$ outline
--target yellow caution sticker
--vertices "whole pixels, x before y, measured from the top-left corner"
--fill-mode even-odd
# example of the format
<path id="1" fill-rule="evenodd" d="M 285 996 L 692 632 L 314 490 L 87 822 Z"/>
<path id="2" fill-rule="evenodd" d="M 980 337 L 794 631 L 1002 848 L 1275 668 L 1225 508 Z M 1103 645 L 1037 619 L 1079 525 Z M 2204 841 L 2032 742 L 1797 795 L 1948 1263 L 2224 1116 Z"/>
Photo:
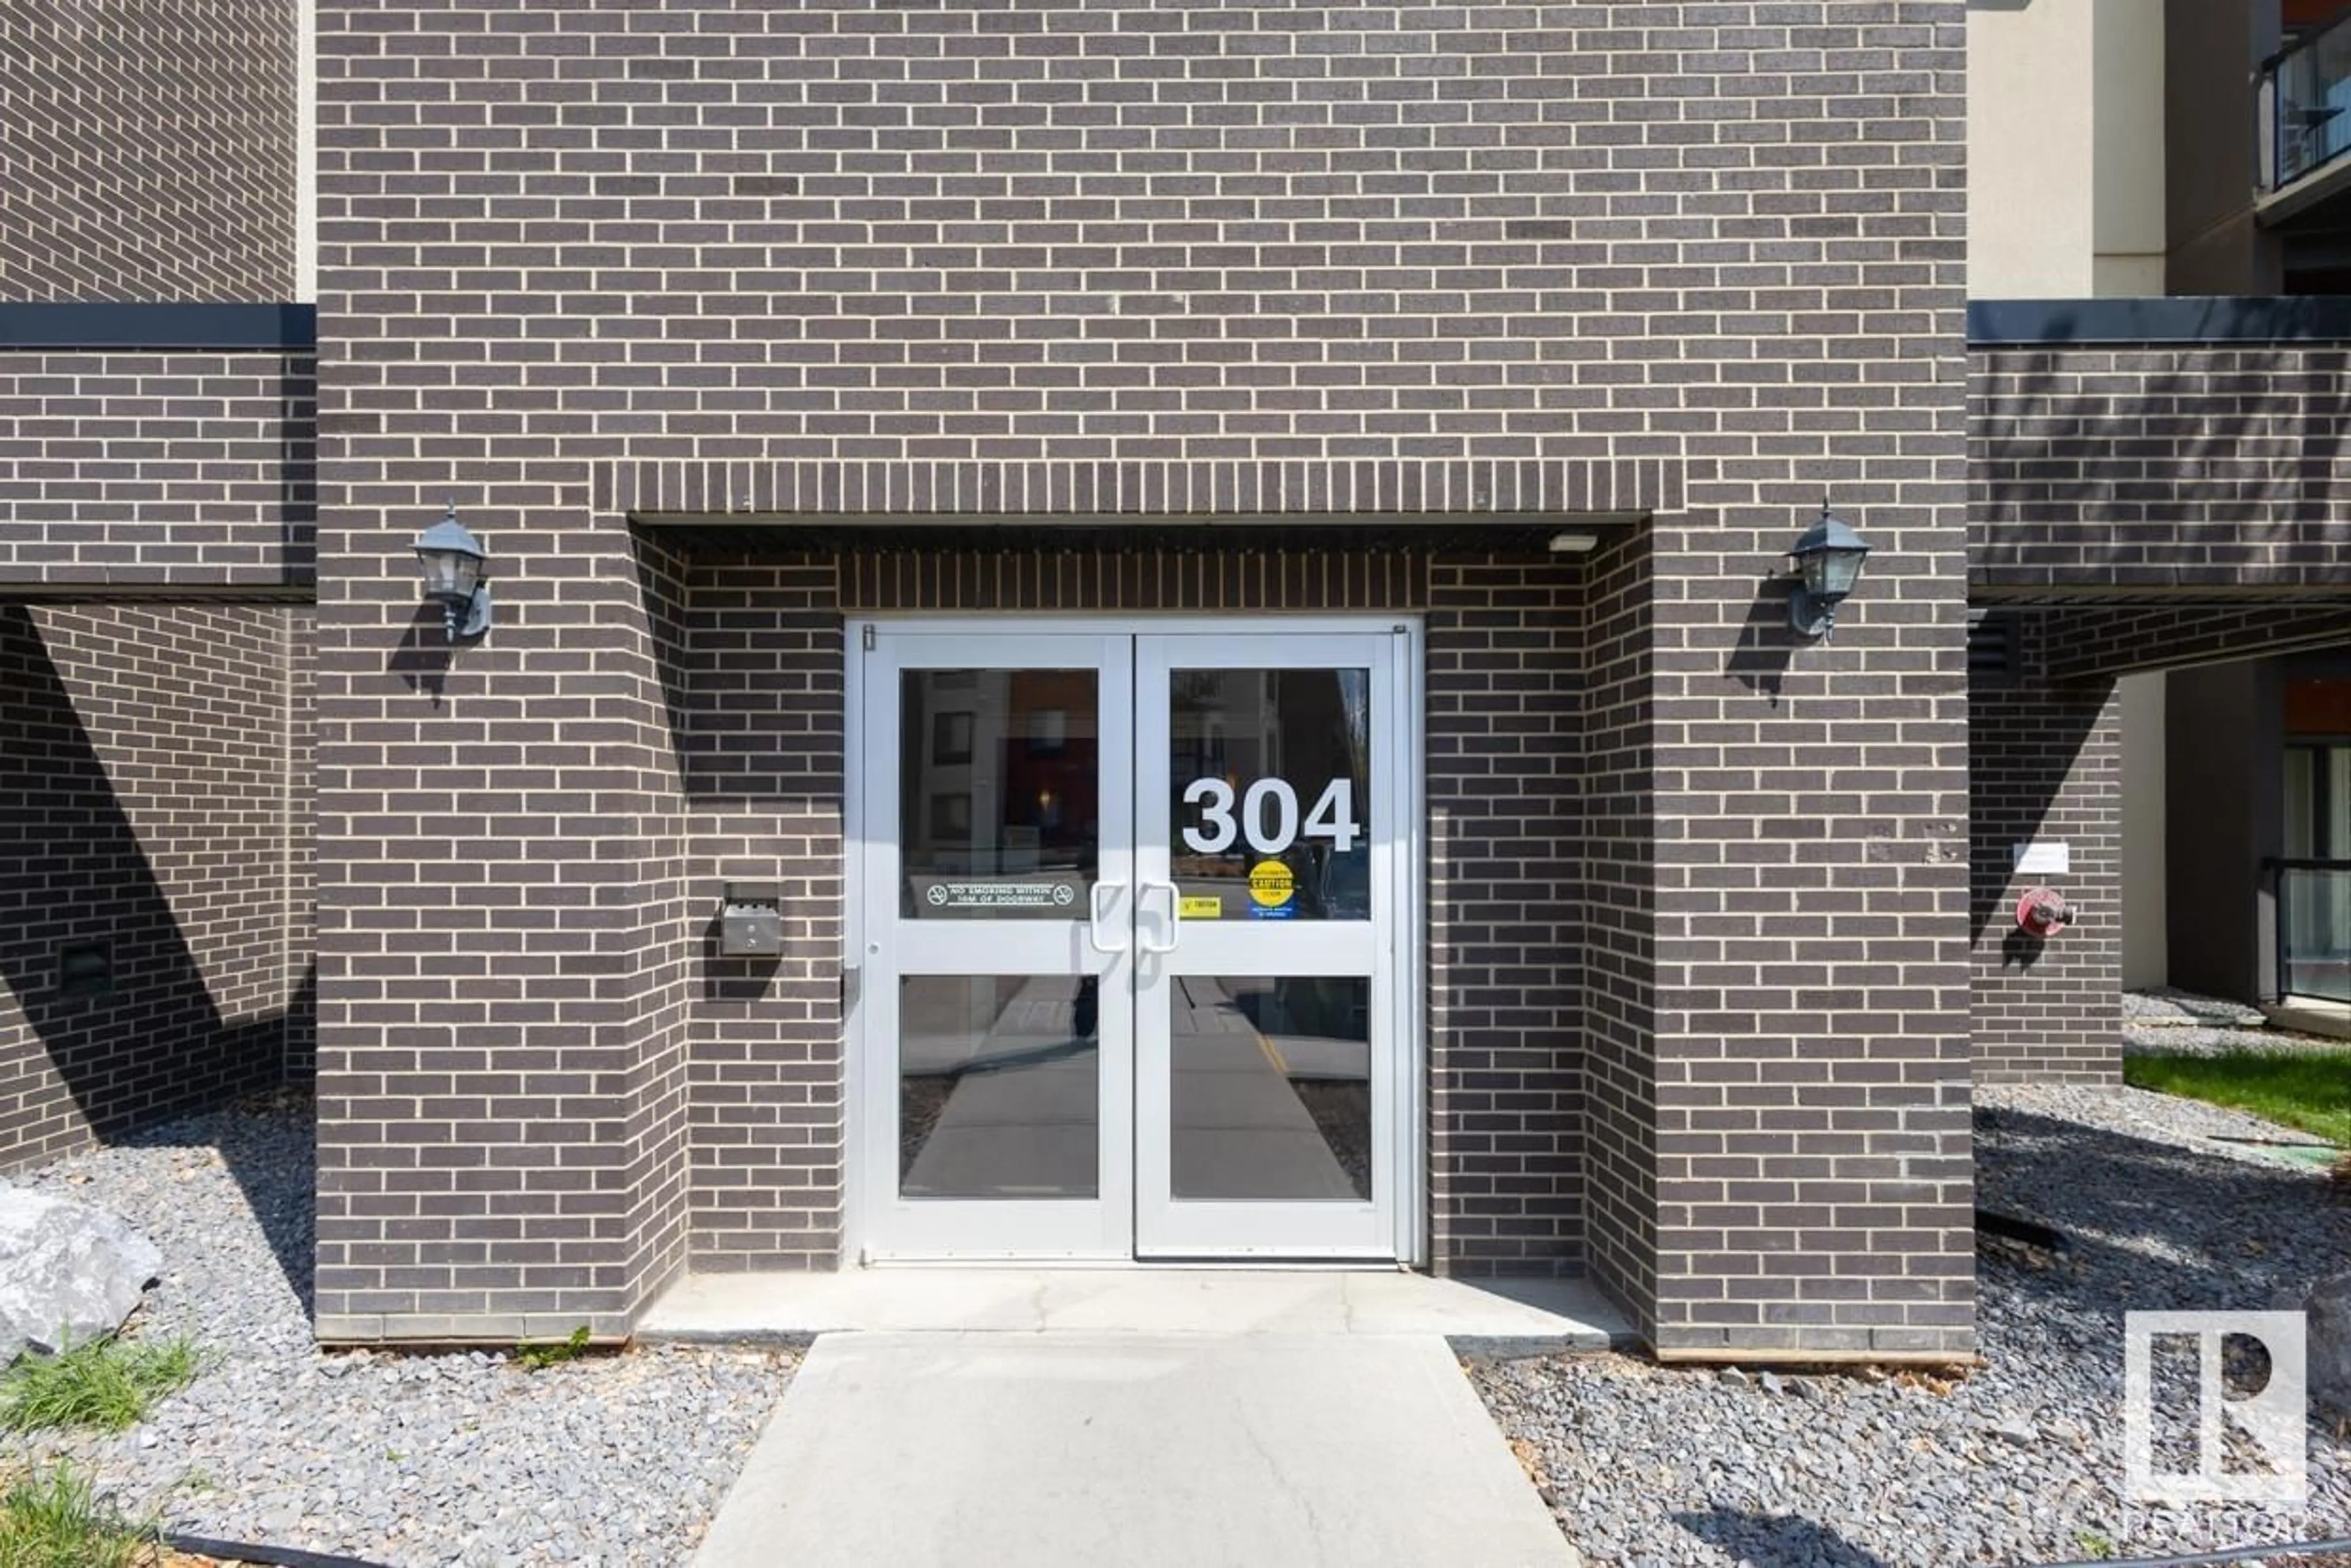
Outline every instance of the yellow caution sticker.
<path id="1" fill-rule="evenodd" d="M 1249 894 L 1253 904 L 1263 909 L 1280 908 L 1289 904 L 1295 894 L 1295 880 L 1291 870 L 1281 861 L 1270 859 L 1258 862 L 1249 873 L 1248 883 Z"/>
<path id="2" fill-rule="evenodd" d="M 1221 917 L 1223 906 L 1222 895 L 1182 895 L 1179 900 L 1178 911 L 1179 918 L 1187 920 L 1197 919 L 1216 920 Z"/>

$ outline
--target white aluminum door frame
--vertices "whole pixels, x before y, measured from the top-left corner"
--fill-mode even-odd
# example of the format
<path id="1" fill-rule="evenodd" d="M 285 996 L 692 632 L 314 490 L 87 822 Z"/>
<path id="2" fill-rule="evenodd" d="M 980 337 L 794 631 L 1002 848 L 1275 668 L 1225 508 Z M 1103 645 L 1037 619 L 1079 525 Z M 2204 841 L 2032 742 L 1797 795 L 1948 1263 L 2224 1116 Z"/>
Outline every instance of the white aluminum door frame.
<path id="1" fill-rule="evenodd" d="M 852 831 L 862 905 L 850 928 L 859 971 L 850 1134 L 858 1155 L 857 1251 L 870 1260 L 1127 1260 L 1132 1254 L 1132 1120 L 1131 847 L 1123 821 L 1102 819 L 1093 910 L 1079 905 L 1071 920 L 900 918 L 899 803 L 902 673 L 918 669 L 1092 669 L 1097 674 L 1099 800 L 1132 797 L 1132 640 L 1096 629 L 1045 632 L 1000 622 L 952 632 L 928 625 L 875 625 L 872 645 L 860 655 L 865 627 L 850 626 L 860 720 L 849 792 L 861 805 Z M 905 1198 L 899 1196 L 899 977 L 905 976 L 1098 976 L 1099 1187 L 1094 1199 Z"/>
<path id="2" fill-rule="evenodd" d="M 1407 627 L 1346 632 L 1322 627 L 1259 631 L 1144 633 L 1136 642 L 1136 1251 L 1141 1259 L 1289 1258 L 1395 1260 L 1408 1258 L 1416 1176 L 1406 1166 L 1416 1144 L 1399 1113 L 1411 1097 L 1411 992 L 1400 980 L 1413 949 L 1398 940 L 1417 862 L 1410 826 L 1417 811 L 1411 726 L 1405 715 L 1405 673 L 1416 651 Z M 1173 869 L 1172 674 L 1178 670 L 1357 669 L 1369 672 L 1369 800 L 1364 803 L 1372 916 L 1368 921 L 1184 921 L 1178 917 Z M 1173 1003 L 1176 982 L 1190 977 L 1364 977 L 1368 989 L 1372 1197 L 1367 1201 L 1181 1199 L 1173 1193 Z"/>
<path id="3" fill-rule="evenodd" d="M 1423 636 L 1419 618 L 1409 615 L 1011 615 L 945 617 L 909 613 L 854 618 L 845 625 L 844 849 L 848 900 L 844 929 L 844 1256 L 862 1262 L 999 1260 L 1133 1262 L 1133 1057 L 1127 1051 L 1126 1108 L 1103 1128 L 1106 1141 L 1116 1124 L 1126 1142 L 1125 1175 L 1105 1170 L 1104 1199 L 1113 1180 L 1126 1183 L 1126 1217 L 1117 1244 L 1060 1254 L 954 1245 L 922 1251 L 883 1242 L 881 1227 L 896 1206 L 895 994 L 884 1027 L 872 1002 L 896 981 L 871 931 L 890 929 L 896 906 L 894 845 L 898 681 L 896 665 L 884 676 L 872 657 L 883 643 L 921 635 L 956 643 L 955 667 L 979 667 L 985 641 L 1011 635 L 1113 639 L 1132 672 L 1137 637 L 1187 633 L 1229 639 L 1239 627 L 1269 634 L 1368 634 L 1391 640 L 1394 707 L 1373 716 L 1393 739 L 1386 793 L 1395 805 L 1389 931 L 1374 992 L 1389 997 L 1393 1085 L 1386 1112 L 1390 1164 L 1384 1175 L 1395 1231 L 1388 1249 L 1363 1255 L 1421 1267 L 1428 1261 L 1426 1019 L 1423 968 L 1425 906 Z M 872 753 L 888 747 L 889 792 L 877 795 Z M 1102 727 L 1133 722 L 1134 689 L 1129 682 L 1122 721 L 1103 700 Z M 1112 1042 L 1104 1019 L 1104 1078 L 1111 1076 Z M 868 706 L 887 687 L 887 716 Z M 1130 857 L 1120 880 L 1132 889 L 1134 864 Z M 1099 878 L 1113 879 L 1106 852 Z M 876 864 L 888 867 L 876 894 Z M 975 1235 L 988 1222 L 974 1215 Z"/>

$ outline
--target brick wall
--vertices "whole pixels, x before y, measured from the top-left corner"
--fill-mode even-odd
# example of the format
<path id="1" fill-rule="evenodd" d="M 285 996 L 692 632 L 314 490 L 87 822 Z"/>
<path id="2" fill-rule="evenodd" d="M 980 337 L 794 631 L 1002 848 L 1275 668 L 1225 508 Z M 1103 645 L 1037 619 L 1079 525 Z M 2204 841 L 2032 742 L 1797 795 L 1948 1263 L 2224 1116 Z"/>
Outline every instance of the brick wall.
<path id="1" fill-rule="evenodd" d="M 1970 580 L 1980 592 L 2077 588 L 2351 589 L 2351 349 L 2325 343 L 2056 346 L 1979 348 L 1970 359 Z"/>
<path id="2" fill-rule="evenodd" d="M 1431 1252 L 1440 1270 L 1468 1273 L 1580 1270 L 1583 1263 L 1585 1170 L 1580 1000 L 1584 965 L 1573 919 L 1580 849 L 1588 828 L 1577 761 L 1581 674 L 1577 572 L 1564 562 L 1521 557 L 1437 558 L 1428 569 L 1425 640 L 1426 710 L 1424 748 L 1429 868 L 1427 894 Z"/>
<path id="3" fill-rule="evenodd" d="M 395 512 L 360 529 L 322 519 L 319 648 L 319 1293 L 314 1324 L 322 1339 L 504 1339 L 587 1325 L 601 1335 L 621 1333 L 683 1245 L 683 889 L 678 870 L 679 771 L 663 685 L 656 624 L 663 608 L 639 581 L 625 529 L 561 531 L 560 490 L 507 486 L 503 525 L 471 517 L 493 552 L 501 622 L 481 645 L 448 647 L 439 610 L 420 601 L 409 544 L 423 519 Z"/>
<path id="4" fill-rule="evenodd" d="M 622 528 L 626 512 L 1652 512 L 1650 614 L 1625 619 L 1621 667 L 1647 691 L 1617 709 L 1655 751 L 1653 917 L 1622 944 L 1655 1050 L 1623 1060 L 1720 1154 L 1672 1155 L 1624 1239 L 1656 1228 L 1659 1274 L 1690 1277 L 1656 1325 L 1672 1349 L 1967 1347 L 1961 813 L 1963 6 L 1950 0 L 1792 14 L 1774 5 L 1470 5 L 1447 11 L 1245 3 L 774 9 L 519 3 L 491 34 L 467 5 L 330 0 L 320 15 L 326 465 L 321 643 L 323 869 L 321 1332 L 427 1332 L 455 1309 L 618 1322 L 639 1201 L 587 1155 L 632 1113 L 474 1124 L 443 1074 L 481 1072 L 517 1097 L 665 1071 L 672 920 L 659 623 Z M 1780 648 L 1765 573 L 1827 489 L 1877 543 L 1871 582 L 1833 649 Z M 418 628 L 403 545 L 455 487 L 498 559 L 501 629 L 450 662 Z M 403 796 L 413 776 L 495 814 L 461 901 L 396 852 L 457 824 Z M 1788 969 L 1764 955 L 1827 896 L 1857 910 Z M 421 193 L 461 178 L 477 211 L 455 216 Z M 491 969 L 531 976 L 527 1002 L 485 994 Z"/>
<path id="5" fill-rule="evenodd" d="M 317 361 L 313 354 L 0 350 L 0 583 L 81 591 L 162 587 L 255 591 L 308 587 L 314 567 Z"/>
<path id="6" fill-rule="evenodd" d="M 14 0 L 0 8 L 0 300 L 275 301 L 293 297 L 296 245 L 298 33 L 296 0 Z"/>
<path id="7" fill-rule="evenodd" d="M 1587 1122 L 1586 1188 L 1590 1194 L 1589 1259 L 1592 1273 L 1645 1325 L 1657 1319 L 1660 1124 L 1656 1033 L 1657 901 L 1653 702 L 1652 530 L 1645 527 L 1607 539 L 1587 560 L 1579 619 L 1585 699 L 1578 764 L 1584 801 L 1578 844 L 1583 859 L 1575 925 L 1581 933 Z"/>
<path id="8" fill-rule="evenodd" d="M 2029 1079 L 2116 1082 L 2121 1075 L 2121 703 L 2111 676 L 2055 682 L 2046 668 L 2067 624 L 2060 616 L 2025 617 L 2014 666 L 2004 675 L 1980 677 L 1971 691 L 1970 714 L 1970 904 L 1973 956 L 1970 1008 L 1977 1077 L 1988 1081 Z M 2039 883 L 2053 886 L 2084 911 L 2078 923 L 2048 940 L 2029 937 L 2014 923 L 2014 910 L 2023 892 Z M 2063 874 L 2022 874 L 2014 869 L 2014 846 L 2036 841 L 2067 845 L 2071 865 Z"/>
<path id="9" fill-rule="evenodd" d="M 1950 594 L 1963 570 L 1962 518 L 1941 497 L 1957 495 L 1963 461 L 1957 406 L 1928 417 L 1940 440 L 1908 439 L 1917 478 L 1856 509 L 1874 548 L 1862 590 L 1842 611 L 1834 642 L 1806 643 L 1787 630 L 1784 585 L 1741 574 L 1787 541 L 1785 514 L 1754 503 L 1708 505 L 1743 479 L 1691 469 L 1692 517 L 1658 520 L 1651 538 L 1656 943 L 1652 995 L 1657 1139 L 1656 1349 L 1665 1356 L 1751 1352 L 1936 1354 L 1971 1344 L 1973 1268 L 1965 929 L 1968 803 L 1964 607 Z"/>
<path id="10" fill-rule="evenodd" d="M 617 1228 L 627 1247 L 609 1270 L 600 1268 L 590 1277 L 618 1291 L 629 1317 L 684 1266 L 688 1243 L 689 1185 L 685 1150 L 689 1118 L 690 1030 L 698 967 L 690 943 L 673 939 L 636 944 L 632 1005 L 638 1019 L 624 1074 L 627 1118 L 619 1189 L 629 1200 Z M 632 684 L 642 694 L 650 676 L 652 712 L 632 715 L 637 732 L 653 743 L 632 751 L 645 810 L 634 827 L 643 837 L 634 896 L 656 930 L 682 934 L 699 907 L 690 876 L 685 770 L 673 697 L 681 689 L 674 673 L 684 639 L 687 586 L 683 558 L 642 550 L 635 555 L 649 632 Z M 580 1108 L 600 1114 L 590 1097 L 580 1096 Z M 575 1166 L 595 1164 L 572 1155 L 565 1162 Z M 451 1286 L 467 1289 L 455 1274 Z"/>
<path id="11" fill-rule="evenodd" d="M 0 590 L 38 593 L 40 605 L 0 605 L 0 706 L 11 740 L 0 766 L 0 870 L 9 1000 L 0 1006 L 0 1163 L 40 1158 L 236 1090 L 306 1073 L 309 1059 L 308 612 L 296 605 L 235 601 L 306 593 L 314 561 L 316 357 L 305 351 L 26 348 L 0 351 Z M 170 304 L 289 299 L 296 284 L 298 9 L 293 1 L 26 0 L 0 11 L 0 306 L 71 301 Z M 60 997 L 53 967 L 59 941 L 115 931 L 110 995 Z M 186 594 L 209 602 L 125 601 L 124 592 Z"/>
<path id="12" fill-rule="evenodd" d="M 689 917 L 705 977 L 693 1021 L 691 1125 L 693 1263 L 698 1270 L 832 1267 L 841 1260 L 844 1144 L 841 947 L 845 891 L 842 828 L 844 672 L 841 605 L 844 565 L 827 557 L 715 561 L 694 571 L 684 654 L 688 693 L 684 727 L 690 799 L 695 901 Z M 782 883 L 789 916 L 784 952 L 774 964 L 717 958 L 705 929 L 729 878 Z"/>
<path id="13" fill-rule="evenodd" d="M 304 995 L 286 942 L 300 890 L 288 785 L 299 779 L 287 747 L 295 614 L 277 606 L 0 604 L 0 1167 L 47 1160 L 134 1124 L 279 1080 L 303 1030 Z M 97 943 L 111 964 L 111 985 L 88 995 L 60 986 L 60 947 Z"/>

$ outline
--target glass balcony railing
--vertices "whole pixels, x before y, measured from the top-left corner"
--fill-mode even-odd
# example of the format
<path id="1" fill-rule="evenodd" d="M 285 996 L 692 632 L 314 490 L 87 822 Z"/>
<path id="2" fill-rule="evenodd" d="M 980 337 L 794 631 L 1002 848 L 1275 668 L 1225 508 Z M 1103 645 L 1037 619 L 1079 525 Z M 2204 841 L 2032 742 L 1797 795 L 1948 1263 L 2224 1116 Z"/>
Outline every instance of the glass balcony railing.
<path id="1" fill-rule="evenodd" d="M 2294 183 L 2351 152 L 2351 29 L 2349 14 L 2271 58 L 2262 68 L 2259 89 L 2261 121 L 2266 132 L 2262 138 L 2262 185 L 2272 192 Z"/>
<path id="2" fill-rule="evenodd" d="M 2351 1003 L 2351 860 L 2283 860 L 2271 862 L 2277 877 L 2277 982 L 2280 994 Z"/>

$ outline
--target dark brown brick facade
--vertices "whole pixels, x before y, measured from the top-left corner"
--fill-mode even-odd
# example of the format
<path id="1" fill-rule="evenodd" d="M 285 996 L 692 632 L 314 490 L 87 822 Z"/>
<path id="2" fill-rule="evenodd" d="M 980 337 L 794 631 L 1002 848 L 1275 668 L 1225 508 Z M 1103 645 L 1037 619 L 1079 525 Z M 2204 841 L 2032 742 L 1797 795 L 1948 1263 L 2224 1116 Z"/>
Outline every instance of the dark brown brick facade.
<path id="1" fill-rule="evenodd" d="M 1970 582 L 1978 595 L 2026 595 L 2070 590 L 2179 589 L 2241 593 L 2351 590 L 2351 349 L 2335 343 L 2061 344 L 1980 348 L 1970 357 Z"/>
<path id="2" fill-rule="evenodd" d="M 2218 664 L 2351 642 L 2351 529 L 2343 507 L 2351 486 L 2351 350 L 2335 342 L 1989 344 L 1970 353 L 1970 582 L 1972 595 L 2014 620 L 2013 664 L 2001 678 L 1978 682 L 1970 709 L 1971 912 L 1976 972 L 1971 1008 L 1980 1076 L 2118 1082 L 2121 1074 L 2120 716 L 2113 680 L 2121 674 Z M 2044 879 L 2082 907 L 2083 922 L 2044 944 L 2019 936 L 2011 917 L 2017 896 Z M 2072 870 L 2041 880 L 2014 873 L 2014 844 L 2034 839 L 2070 845 Z"/>
<path id="3" fill-rule="evenodd" d="M 0 583 L 82 593 L 170 589 L 309 592 L 315 569 L 317 360 L 311 353 L 0 350 Z"/>
<path id="4" fill-rule="evenodd" d="M 308 953 L 300 943 L 305 814 L 294 758 L 305 745 L 291 624 L 302 612 L 277 606 L 0 603 L 0 1168 L 51 1158 L 126 1128 L 242 1091 L 278 1083 L 308 1045 L 311 1027 Z M 71 947 L 88 949 L 103 967 L 86 988 L 60 968 Z"/>
<path id="5" fill-rule="evenodd" d="M 689 800 L 694 928 L 704 977 L 690 1049 L 691 1254 L 697 1269 L 835 1268 L 841 1260 L 845 1145 L 841 946 L 846 892 L 842 810 L 845 701 L 841 600 L 848 561 L 803 557 L 697 563 L 685 601 L 680 741 Z M 789 915 L 783 955 L 775 964 L 720 960 L 702 934 L 729 878 L 781 882 Z"/>
<path id="6" fill-rule="evenodd" d="M 1640 528 L 1608 538 L 1586 563 L 1579 613 L 1585 653 L 1583 707 L 1578 771 L 1583 792 L 1582 883 L 1574 915 L 1581 933 L 1583 1049 L 1587 1113 L 1584 1184 L 1589 1195 L 1588 1265 L 1644 1323 L 1657 1320 L 1659 1091 L 1656 1039 L 1658 901 L 1651 604 L 1653 530 Z"/>
<path id="7" fill-rule="evenodd" d="M 834 1220 L 823 867 L 833 845 L 814 584 L 773 578 L 714 626 L 693 570 L 632 553 L 627 511 L 778 520 L 884 511 L 1171 517 L 1215 513 L 1660 514 L 1596 601 L 1566 580 L 1431 578 L 1431 679 L 1464 727 L 1462 801 L 1539 838 L 1571 824 L 1581 670 L 1485 681 L 1503 654 L 1596 647 L 1607 839 L 1511 847 L 1518 872 L 1493 898 L 1458 904 L 1437 1005 L 1464 1033 L 1442 1169 L 1447 1243 L 1485 1264 L 1557 1267 L 1585 1252 L 1673 1350 L 1963 1351 L 1969 1340 L 1963 909 L 1961 6 L 1945 0 L 1796 17 L 1767 5 L 1651 7 L 1638 29 L 1607 5 L 1302 8 L 1231 3 L 802 11 L 537 4 L 490 47 L 465 6 L 329 3 L 321 15 L 323 255 L 321 1332 L 332 1338 L 622 1326 L 686 1242 L 753 1261 L 823 1258 Z M 787 874 L 806 947 L 756 999 L 691 979 L 716 864 Z M 500 627 L 452 658 L 417 610 L 404 545 L 453 492 L 496 559 Z M 1792 646 L 1771 570 L 1825 490 L 1879 548 L 1834 646 Z M 1603 898 L 1608 889 L 1605 1152 L 1580 1171 L 1574 920 Z M 803 740 L 677 749 L 705 637 L 779 685 L 729 694 Z M 415 189 L 462 175 L 483 215 L 451 217 Z M 413 852 L 474 833 L 457 886 Z M 1752 95 L 1738 138 L 1716 134 L 1723 79 Z M 1444 852 L 1485 866 L 1507 852 L 1455 839 Z"/>
<path id="8" fill-rule="evenodd" d="M 14 0 L 0 8 L 0 300 L 275 301 L 292 298 L 296 267 L 298 31 L 296 0 Z"/>
<path id="9" fill-rule="evenodd" d="M 1971 1027 L 1978 1079 L 2119 1082 L 2122 1064 L 2121 703 L 2111 675 L 2057 681 L 2047 669 L 2071 622 L 2054 612 L 2022 616 L 2011 669 L 1979 677 L 1970 696 L 1970 767 L 1973 962 Z M 2081 908 L 2079 922 L 2045 939 L 2025 934 L 2013 918 L 2019 900 L 2031 887 L 2046 884 Z M 2030 874 L 2016 870 L 2016 846 L 2034 841 L 2066 845 L 2071 863 L 2064 874 Z"/>
<path id="10" fill-rule="evenodd" d="M 1439 1270 L 1463 1273 L 1581 1270 L 1583 1264 L 1585 1113 L 1579 1032 L 1583 954 L 1573 934 L 1588 805 L 1576 768 L 1583 662 L 1579 574 L 1571 562 L 1517 557 L 1437 558 L 1429 566 L 1425 624 L 1428 1124 L 1431 1249 Z"/>
<path id="11" fill-rule="evenodd" d="M 291 340 L 265 347 L 124 347 L 123 322 L 187 323 L 214 302 L 283 303 L 298 282 L 298 8 L 291 1 L 27 0 L 0 7 L 0 1167 L 45 1157 L 225 1095 L 308 1075 L 315 1050 L 310 926 L 312 612 L 316 356 Z M 61 947 L 101 943 L 111 974 L 89 993 L 58 983 Z M 172 344 L 251 342 L 249 334 L 201 327 L 163 334 Z M 61 318 L 95 334 L 59 337 Z"/>
<path id="12" fill-rule="evenodd" d="M 1970 1345 L 1969 1035 L 1983 1076 L 2114 1077 L 2119 967 L 2114 673 L 2341 643 L 2346 352 L 2339 344 L 1960 345 L 1962 21 L 1959 0 L 1818 8 L 1753 4 L 1291 7 L 1253 0 L 788 8 L 520 2 L 493 29 L 466 0 L 327 0 L 321 7 L 327 287 L 324 370 L 307 353 L 47 349 L 0 352 L 0 583 L 54 601 L 11 612 L 0 696 L 26 748 L 14 859 L 22 968 L 77 926 L 33 890 L 50 860 L 141 873 L 189 937 L 120 947 L 120 1010 L 35 1001 L 0 1018 L 0 1159 L 37 1156 L 90 1135 L 60 1094 L 89 1079 L 99 1129 L 321 1062 L 320 1333 L 330 1339 L 621 1331 L 679 1269 L 833 1266 L 842 1214 L 841 616 L 858 611 L 1414 609 L 1427 624 L 1432 1233 L 1443 1269 L 1590 1269 L 1668 1354 L 1957 1354 Z M 0 18 L 0 301 L 280 299 L 293 287 L 292 7 L 274 3 L 89 8 L 37 0 Z M 417 600 L 407 541 L 453 498 L 493 549 L 498 628 L 454 653 Z M 1824 494 L 1877 548 L 1834 643 L 1792 639 L 1776 560 Z M 706 929 L 720 883 L 782 879 L 792 921 L 784 960 L 759 971 L 717 962 Z M 2084 923 L 2045 946 L 2011 937 L 2015 841 L 2064 839 Z M 827 529 L 942 513 L 1009 533 L 949 549 L 837 554 Z M 1965 690 L 1961 606 L 2033 601 L 2013 671 Z M 1602 534 L 1581 562 L 1479 543 L 1494 525 Z M 1290 529 L 1432 528 L 1413 549 L 1306 548 Z M 1130 549 L 1023 538 L 1035 518 L 1131 528 Z M 126 1043 L 152 1019 L 195 1045 L 174 1075 Z M 307 1008 L 313 852 L 320 865 L 321 1033 Z M 314 705 L 326 794 L 314 832 L 307 795 Z M 136 607 L 97 599 L 161 591 L 217 601 Z M 314 540 L 321 404 L 327 528 Z"/>

